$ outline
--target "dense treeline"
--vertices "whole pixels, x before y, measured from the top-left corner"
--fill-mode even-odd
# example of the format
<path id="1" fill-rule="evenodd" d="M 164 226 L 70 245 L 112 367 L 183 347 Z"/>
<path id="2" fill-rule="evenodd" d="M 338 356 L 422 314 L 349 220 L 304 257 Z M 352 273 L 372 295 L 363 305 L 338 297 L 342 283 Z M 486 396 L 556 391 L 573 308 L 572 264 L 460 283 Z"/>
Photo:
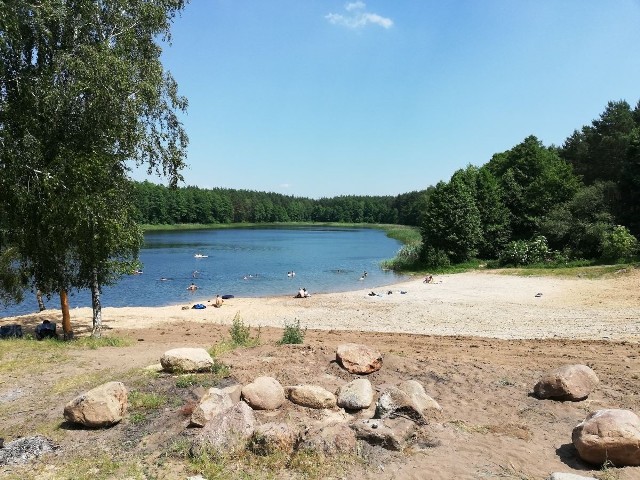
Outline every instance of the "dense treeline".
<path id="1" fill-rule="evenodd" d="M 637 237 L 640 233 L 640 102 L 633 110 L 626 101 L 610 102 L 599 118 L 571 135 L 561 147 L 546 147 L 533 135 L 508 151 L 495 154 L 488 163 L 480 167 L 470 166 L 454 173 L 449 182 L 439 182 L 427 196 L 421 224 L 422 248 L 408 248 L 401 258 L 403 262 L 435 267 L 464 262 L 473 258 L 496 259 L 503 265 L 517 265 L 549 262 L 560 263 L 576 259 L 598 259 L 615 260 L 632 258 L 638 251 Z"/>
<path id="2" fill-rule="evenodd" d="M 147 224 L 168 224 L 197 223 L 206 224 L 225 223 L 310 222 L 376 223 L 400 224 L 417 226 L 420 222 L 421 204 L 424 204 L 425 192 L 412 192 L 396 196 L 342 196 L 317 200 L 274 193 L 227 189 L 203 189 L 195 187 L 186 187 L 174 189 L 148 182 L 133 183 L 134 200 L 139 212 L 139 222 Z"/>

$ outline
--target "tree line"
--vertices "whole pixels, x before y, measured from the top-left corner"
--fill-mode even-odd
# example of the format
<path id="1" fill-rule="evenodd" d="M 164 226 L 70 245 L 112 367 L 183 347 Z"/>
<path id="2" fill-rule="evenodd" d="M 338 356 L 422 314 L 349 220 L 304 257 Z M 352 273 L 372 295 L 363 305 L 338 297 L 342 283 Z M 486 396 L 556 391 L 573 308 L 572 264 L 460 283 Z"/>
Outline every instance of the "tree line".
<path id="1" fill-rule="evenodd" d="M 432 267 L 440 267 L 474 259 L 497 260 L 500 265 L 520 265 L 550 262 L 561 263 L 577 259 L 601 259 L 610 261 L 631 258 L 638 253 L 638 237 L 640 233 L 640 101 L 633 110 L 626 101 L 611 101 L 598 119 L 574 132 L 561 147 L 545 146 L 534 135 L 507 151 L 494 154 L 490 161 L 481 167 L 469 166 L 454 173 L 448 182 L 440 182 L 427 193 L 421 221 L 422 246 L 404 253 L 403 263 Z"/>
<path id="2" fill-rule="evenodd" d="M 395 196 L 341 196 L 330 198 L 313 199 L 286 195 L 276 193 L 216 188 L 206 189 L 191 186 L 176 188 L 171 188 L 145 181 L 132 183 L 132 197 L 138 213 L 137 220 L 143 224 L 214 224 L 239 223 L 308 222 L 373 223 L 400 224 L 418 226 L 420 222 L 420 204 L 424 199 L 425 191 L 417 191 Z"/>

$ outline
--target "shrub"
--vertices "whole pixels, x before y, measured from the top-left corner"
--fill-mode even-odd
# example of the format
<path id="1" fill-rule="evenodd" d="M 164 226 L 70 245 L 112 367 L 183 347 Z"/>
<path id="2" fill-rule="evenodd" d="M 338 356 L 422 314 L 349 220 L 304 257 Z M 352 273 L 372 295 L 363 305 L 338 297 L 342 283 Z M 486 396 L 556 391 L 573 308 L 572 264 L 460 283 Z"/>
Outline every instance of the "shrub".
<path id="1" fill-rule="evenodd" d="M 557 263 L 563 261 L 564 256 L 558 252 L 555 252 L 549 248 L 546 237 L 542 236 L 538 236 L 528 241 L 521 240 L 510 242 L 500 254 L 499 259 L 500 265 L 505 266 L 507 265 L 514 266 L 528 265 L 553 262 L 551 263 Z"/>
<path id="2" fill-rule="evenodd" d="M 449 257 L 446 252 L 440 249 L 437 249 L 431 246 L 427 246 L 429 247 L 424 248 L 422 252 L 425 266 L 433 268 L 445 268 L 450 266 L 451 262 Z"/>
<path id="3" fill-rule="evenodd" d="M 296 319 L 295 323 L 289 324 L 285 323 L 284 329 L 283 336 L 277 343 L 281 345 L 284 344 L 302 344 L 306 333 L 306 328 L 302 329 L 300 326 L 300 321 Z"/>
<path id="4" fill-rule="evenodd" d="M 618 225 L 614 227 L 611 231 L 605 234 L 602 243 L 603 258 L 607 260 L 627 260 L 637 254 L 638 250 L 638 241 L 629 231 L 626 227 Z"/>
<path id="5" fill-rule="evenodd" d="M 241 346 L 254 346 L 259 344 L 259 335 L 260 333 L 258 329 L 258 335 L 255 337 L 251 337 L 250 332 L 250 327 L 244 324 L 240 317 L 239 311 L 234 317 L 232 325 L 230 330 L 230 334 L 232 342 L 236 347 Z"/>

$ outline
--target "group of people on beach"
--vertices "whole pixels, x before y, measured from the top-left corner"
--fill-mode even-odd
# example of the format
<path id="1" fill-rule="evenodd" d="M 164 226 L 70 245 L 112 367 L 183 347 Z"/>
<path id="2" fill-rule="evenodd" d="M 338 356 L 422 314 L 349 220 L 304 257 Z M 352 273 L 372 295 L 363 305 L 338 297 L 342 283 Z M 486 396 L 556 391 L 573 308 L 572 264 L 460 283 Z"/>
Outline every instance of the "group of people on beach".
<path id="1" fill-rule="evenodd" d="M 306 289 L 307 288 L 300 288 L 295 298 L 307 298 L 311 296 Z"/>

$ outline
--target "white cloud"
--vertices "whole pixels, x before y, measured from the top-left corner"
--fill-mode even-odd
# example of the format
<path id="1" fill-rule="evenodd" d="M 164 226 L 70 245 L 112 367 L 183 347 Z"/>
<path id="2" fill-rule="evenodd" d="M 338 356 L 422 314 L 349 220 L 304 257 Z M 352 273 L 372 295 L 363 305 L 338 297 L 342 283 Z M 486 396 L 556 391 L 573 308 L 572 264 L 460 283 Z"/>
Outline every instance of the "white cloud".
<path id="1" fill-rule="evenodd" d="M 355 1 L 357 2 L 347 3 L 344 8 L 348 11 L 350 11 L 360 9 L 364 9 L 366 6 L 365 2 L 359 1 Z"/>
<path id="2" fill-rule="evenodd" d="M 362 28 L 370 24 L 377 25 L 386 29 L 387 29 L 393 26 L 393 21 L 389 18 L 383 17 L 375 13 L 366 12 L 366 4 L 360 0 L 355 2 L 347 3 L 344 8 L 348 14 L 332 13 L 327 14 L 325 17 L 330 23 L 354 29 Z"/>
<path id="3" fill-rule="evenodd" d="M 289 189 L 291 186 L 291 184 L 287 183 L 282 183 L 278 186 L 281 188 L 285 189 Z"/>

